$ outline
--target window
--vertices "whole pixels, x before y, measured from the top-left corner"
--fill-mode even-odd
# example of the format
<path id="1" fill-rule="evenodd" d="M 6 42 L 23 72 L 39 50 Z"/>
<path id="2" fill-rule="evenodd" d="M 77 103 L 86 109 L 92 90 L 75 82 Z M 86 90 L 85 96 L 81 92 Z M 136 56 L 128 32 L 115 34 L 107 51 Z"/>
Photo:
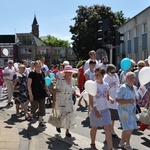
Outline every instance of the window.
<path id="1" fill-rule="evenodd" d="M 147 34 L 143 34 L 142 37 L 142 50 L 146 50 L 147 48 Z"/>
<path id="2" fill-rule="evenodd" d="M 128 40 L 131 40 L 131 31 L 132 30 L 128 31 Z"/>
<path id="3" fill-rule="evenodd" d="M 61 51 L 60 49 L 54 49 L 54 54 L 56 55 L 60 55 Z"/>
<path id="4" fill-rule="evenodd" d="M 147 23 L 146 22 L 142 24 L 142 32 L 143 34 L 147 33 Z"/>
<path id="5" fill-rule="evenodd" d="M 134 37 L 137 37 L 138 35 L 138 27 L 135 27 L 134 30 Z"/>
<path id="6" fill-rule="evenodd" d="M 135 37 L 134 40 L 134 51 L 135 53 L 138 52 L 139 43 L 138 39 L 139 41 L 138 37 Z"/>
<path id="7" fill-rule="evenodd" d="M 1 49 L 1 57 L 13 57 L 13 47 L 4 47 L 2 48 Z"/>
<path id="8" fill-rule="evenodd" d="M 20 50 L 20 54 L 31 54 L 32 52 L 32 48 L 21 48 Z"/>
<path id="9" fill-rule="evenodd" d="M 38 49 L 37 52 L 37 54 L 46 54 L 46 49 Z"/>
<path id="10" fill-rule="evenodd" d="M 129 40 L 128 43 L 128 53 L 131 53 L 131 40 Z"/>
<path id="11" fill-rule="evenodd" d="M 68 55 L 74 55 L 75 54 L 73 50 L 71 49 L 69 50 L 68 51 Z"/>

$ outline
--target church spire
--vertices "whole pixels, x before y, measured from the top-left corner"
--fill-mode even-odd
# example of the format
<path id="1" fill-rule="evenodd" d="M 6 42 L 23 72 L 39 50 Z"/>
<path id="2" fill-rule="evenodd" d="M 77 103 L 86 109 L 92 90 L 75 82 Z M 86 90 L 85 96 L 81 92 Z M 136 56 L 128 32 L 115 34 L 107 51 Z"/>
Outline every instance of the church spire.
<path id="1" fill-rule="evenodd" d="M 34 15 L 34 18 L 32 26 L 33 25 L 38 25 L 37 18 L 36 20 L 36 15 Z"/>
<path id="2" fill-rule="evenodd" d="M 34 15 L 34 17 L 32 25 L 32 34 L 37 37 L 39 37 L 39 27 L 36 17 L 36 15 Z"/>

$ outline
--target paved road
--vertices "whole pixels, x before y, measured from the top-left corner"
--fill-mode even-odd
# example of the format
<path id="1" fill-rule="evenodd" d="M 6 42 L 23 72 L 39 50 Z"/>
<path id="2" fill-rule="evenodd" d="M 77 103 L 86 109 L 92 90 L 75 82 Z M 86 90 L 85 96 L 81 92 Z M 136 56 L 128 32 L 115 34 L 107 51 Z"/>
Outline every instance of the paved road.
<path id="1" fill-rule="evenodd" d="M 45 150 L 49 149 L 54 150 L 69 150 L 80 149 L 89 150 L 90 144 L 90 136 L 89 134 L 90 130 L 89 123 L 89 119 L 87 114 L 87 110 L 85 107 L 81 107 L 75 106 L 77 111 L 76 112 L 77 116 L 76 118 L 77 124 L 77 128 L 71 130 L 72 138 L 66 138 L 65 135 L 65 130 L 62 129 L 62 133 L 60 134 L 57 133 L 54 127 L 47 123 L 47 127 L 44 131 L 43 128 L 38 127 L 37 119 L 35 118 L 33 123 L 31 124 L 24 120 L 24 117 L 17 118 L 15 114 L 15 107 L 9 108 L 5 107 L 6 105 L 6 99 L 2 99 L 0 103 L 0 108 L 4 110 L 5 114 L 9 114 L 8 117 L 8 122 L 12 121 L 17 125 L 21 139 L 22 144 L 22 147 L 30 150 L 34 149 L 39 150 Z M 145 132 L 135 131 L 134 132 L 131 138 L 131 144 L 134 149 L 135 150 L 148 150 L 150 147 L 150 131 L 148 130 L 143 131 Z M 103 149 L 107 149 L 106 146 L 104 132 L 103 128 L 99 128 L 97 135 L 96 142 L 97 147 L 99 150 Z M 115 125 L 115 130 L 119 137 L 121 136 L 121 132 L 120 123 L 117 121 Z M 46 105 L 47 106 L 46 111 L 46 115 L 44 118 L 46 122 L 51 112 L 51 110 L 50 106 Z M 118 144 L 120 140 L 119 138 L 114 138 L 113 141 L 114 147 L 119 150 L 118 145 Z"/>

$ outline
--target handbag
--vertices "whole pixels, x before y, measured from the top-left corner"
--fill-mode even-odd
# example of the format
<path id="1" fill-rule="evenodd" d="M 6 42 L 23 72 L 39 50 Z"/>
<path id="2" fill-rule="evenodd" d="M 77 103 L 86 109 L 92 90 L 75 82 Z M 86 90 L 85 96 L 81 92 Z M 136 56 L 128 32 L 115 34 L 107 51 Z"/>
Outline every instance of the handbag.
<path id="1" fill-rule="evenodd" d="M 139 119 L 138 120 L 142 123 L 146 125 L 150 125 L 150 107 L 147 109 L 142 110 L 141 114 L 139 114 Z"/>
<path id="2" fill-rule="evenodd" d="M 49 123 L 58 128 L 60 128 L 62 123 L 60 122 L 62 122 L 60 116 L 57 115 L 56 108 L 52 108 L 52 113 L 49 117 L 48 122 Z"/>

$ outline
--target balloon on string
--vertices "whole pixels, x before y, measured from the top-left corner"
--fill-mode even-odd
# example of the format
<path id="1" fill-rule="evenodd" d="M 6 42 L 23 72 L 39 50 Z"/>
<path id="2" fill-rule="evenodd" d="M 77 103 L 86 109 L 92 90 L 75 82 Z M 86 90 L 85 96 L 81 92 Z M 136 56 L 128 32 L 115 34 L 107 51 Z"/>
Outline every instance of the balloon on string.
<path id="1" fill-rule="evenodd" d="M 148 84 L 146 83 L 150 82 L 150 67 L 144 67 L 139 71 L 139 75 L 138 76 L 140 84 L 143 85 Z"/>
<path id="2" fill-rule="evenodd" d="M 88 92 L 84 90 L 81 94 L 85 100 L 89 101 L 89 96 Z"/>
<path id="3" fill-rule="evenodd" d="M 125 58 L 121 60 L 120 65 L 122 70 L 125 71 L 129 70 L 129 69 L 131 66 L 131 62 L 129 58 Z"/>
<path id="4" fill-rule="evenodd" d="M 14 63 L 14 67 L 17 68 L 18 68 L 18 63 Z"/>
<path id="5" fill-rule="evenodd" d="M 150 55 L 148 58 L 148 63 L 150 66 Z"/>
<path id="6" fill-rule="evenodd" d="M 47 77 L 45 77 L 45 82 L 48 87 L 51 83 L 51 78 Z"/>
<path id="7" fill-rule="evenodd" d="M 8 49 L 4 48 L 3 51 L 2 51 L 5 56 L 8 56 Z"/>
<path id="8" fill-rule="evenodd" d="M 54 73 L 50 73 L 50 78 L 55 78 L 55 74 Z"/>
<path id="9" fill-rule="evenodd" d="M 85 91 L 87 91 L 87 93 L 93 96 L 95 96 L 97 92 L 97 86 L 96 82 L 92 81 L 93 80 L 89 80 L 85 82 Z"/>

